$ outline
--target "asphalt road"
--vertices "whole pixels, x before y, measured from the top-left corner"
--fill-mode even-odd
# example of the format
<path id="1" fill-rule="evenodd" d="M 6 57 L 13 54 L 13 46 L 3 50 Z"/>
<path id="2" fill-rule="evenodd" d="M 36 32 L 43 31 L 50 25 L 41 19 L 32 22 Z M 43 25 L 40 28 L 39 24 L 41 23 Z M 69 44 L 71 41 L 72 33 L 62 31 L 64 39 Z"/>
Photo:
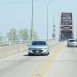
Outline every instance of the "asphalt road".
<path id="1" fill-rule="evenodd" d="M 1 59 L 0 62 L 0 77 L 77 77 L 77 47 L 68 47 L 66 46 L 66 42 L 59 42 L 61 43 L 57 43 L 51 46 L 50 50 L 50 54 L 47 56 L 29 56 L 28 57 L 27 52 L 22 53 L 8 57 L 9 58 Z"/>

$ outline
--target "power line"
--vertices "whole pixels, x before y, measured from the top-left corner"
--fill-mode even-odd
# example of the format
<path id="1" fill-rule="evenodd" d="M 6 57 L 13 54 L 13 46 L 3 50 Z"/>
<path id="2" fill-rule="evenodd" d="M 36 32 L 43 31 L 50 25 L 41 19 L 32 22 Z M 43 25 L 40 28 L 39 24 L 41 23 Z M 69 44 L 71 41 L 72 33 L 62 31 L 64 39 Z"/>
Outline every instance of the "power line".
<path id="1" fill-rule="evenodd" d="M 0 2 L 0 5 L 8 5 L 19 4 L 23 4 L 28 3 L 33 1 L 31 0 L 27 0 L 25 1 L 19 1 L 7 2 Z M 41 3 L 44 3 L 45 1 L 46 0 L 42 1 L 44 0 L 40 1 L 42 0 L 36 0 L 33 2 L 41 1 Z M 53 0 L 51 0 L 51 1 L 52 1 Z"/>
<path id="2" fill-rule="evenodd" d="M 24 4 L 30 2 L 28 1 L 15 1 L 13 2 L 4 2 L 0 3 L 0 5 L 8 5 L 19 4 Z"/>

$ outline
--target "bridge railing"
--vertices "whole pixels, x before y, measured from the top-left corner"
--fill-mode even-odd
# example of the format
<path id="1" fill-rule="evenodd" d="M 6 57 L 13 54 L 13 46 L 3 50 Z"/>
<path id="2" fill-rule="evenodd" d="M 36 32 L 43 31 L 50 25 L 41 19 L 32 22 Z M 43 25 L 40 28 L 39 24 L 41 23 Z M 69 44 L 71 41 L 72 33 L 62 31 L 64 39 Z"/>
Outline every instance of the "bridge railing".
<path id="1" fill-rule="evenodd" d="M 13 41 L 0 41 L 0 46 L 4 46 L 15 45 L 22 44 L 26 44 L 30 43 L 30 40 L 15 40 Z"/>

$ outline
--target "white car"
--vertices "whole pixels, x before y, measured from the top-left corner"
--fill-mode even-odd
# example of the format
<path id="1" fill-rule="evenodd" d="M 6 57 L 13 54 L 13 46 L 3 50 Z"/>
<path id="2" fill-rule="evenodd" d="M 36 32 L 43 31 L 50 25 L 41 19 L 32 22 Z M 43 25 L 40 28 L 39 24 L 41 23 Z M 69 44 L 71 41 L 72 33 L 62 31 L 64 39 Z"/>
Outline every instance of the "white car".
<path id="1" fill-rule="evenodd" d="M 67 47 L 77 47 L 77 43 L 75 39 L 68 39 L 67 42 Z"/>
<path id="2" fill-rule="evenodd" d="M 49 55 L 49 46 L 46 41 L 32 41 L 30 45 L 29 46 L 28 51 L 28 55 Z"/>

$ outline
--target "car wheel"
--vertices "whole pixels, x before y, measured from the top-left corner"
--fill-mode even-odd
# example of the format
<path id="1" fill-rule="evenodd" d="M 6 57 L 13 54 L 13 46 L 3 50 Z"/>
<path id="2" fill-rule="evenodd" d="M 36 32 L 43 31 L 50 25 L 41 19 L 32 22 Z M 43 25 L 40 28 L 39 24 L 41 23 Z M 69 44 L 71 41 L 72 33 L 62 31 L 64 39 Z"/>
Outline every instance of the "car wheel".
<path id="1" fill-rule="evenodd" d="M 49 55 L 49 51 L 48 54 L 46 55 Z"/>
<path id="2" fill-rule="evenodd" d="M 69 47 L 69 45 L 66 46 Z"/>
<path id="3" fill-rule="evenodd" d="M 29 56 L 33 55 L 29 53 L 28 56 Z"/>
<path id="4" fill-rule="evenodd" d="M 48 56 L 49 55 L 49 51 L 47 54 L 44 55 Z"/>

